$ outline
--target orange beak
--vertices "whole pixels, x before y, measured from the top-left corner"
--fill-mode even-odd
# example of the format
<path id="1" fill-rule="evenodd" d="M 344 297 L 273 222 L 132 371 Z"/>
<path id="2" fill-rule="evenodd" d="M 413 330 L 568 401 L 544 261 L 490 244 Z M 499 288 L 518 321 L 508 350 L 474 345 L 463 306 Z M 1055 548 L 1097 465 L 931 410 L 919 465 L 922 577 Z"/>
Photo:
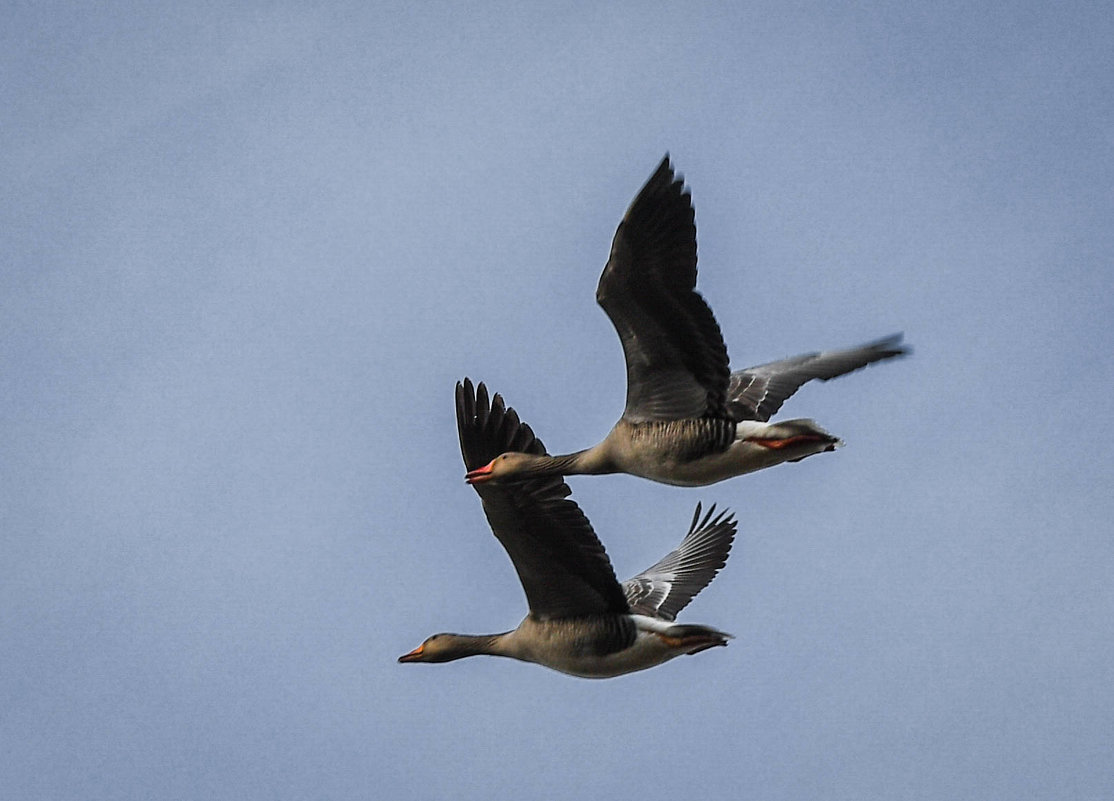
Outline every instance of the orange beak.
<path id="1" fill-rule="evenodd" d="M 476 484 L 491 480 L 494 460 L 491 463 L 466 473 L 465 479 L 468 484 Z"/>
<path id="2" fill-rule="evenodd" d="M 410 652 L 399 657 L 397 661 L 400 663 L 420 661 L 423 651 L 424 644 L 419 646 Z"/>

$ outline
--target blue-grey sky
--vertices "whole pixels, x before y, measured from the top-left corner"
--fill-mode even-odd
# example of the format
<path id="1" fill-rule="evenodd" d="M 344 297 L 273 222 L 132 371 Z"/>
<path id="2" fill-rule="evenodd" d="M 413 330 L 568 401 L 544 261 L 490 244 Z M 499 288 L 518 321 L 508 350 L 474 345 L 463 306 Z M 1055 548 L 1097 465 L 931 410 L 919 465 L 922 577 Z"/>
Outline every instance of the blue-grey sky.
<path id="1" fill-rule="evenodd" d="M 282 4 L 9 4 L 0 14 L 0 243 L 0 421 L 0 787 L 18 799 L 588 798 L 931 799 L 1099 798 L 1114 795 L 1114 497 L 1110 456 L 1114 149 L 1114 23 L 1106 3 L 820 3 Z M 396 665 L 395 658 L 435 631 L 494 632 L 515 627 L 526 607 L 520 586 L 463 479 L 452 404 L 454 382 L 467 375 L 502 393 L 555 452 L 594 444 L 622 411 L 622 350 L 593 294 L 618 218 L 667 150 L 696 202 L 702 289 L 738 367 L 905 330 L 915 356 L 800 391 L 782 415 L 812 417 L 848 441 L 843 450 L 694 491 L 618 476 L 569 480 L 623 578 L 647 566 L 680 540 L 697 500 L 736 509 L 740 533 L 729 565 L 683 616 L 737 634 L 730 646 L 608 682 L 580 680 L 514 661 L 480 658 L 444 665 Z"/>

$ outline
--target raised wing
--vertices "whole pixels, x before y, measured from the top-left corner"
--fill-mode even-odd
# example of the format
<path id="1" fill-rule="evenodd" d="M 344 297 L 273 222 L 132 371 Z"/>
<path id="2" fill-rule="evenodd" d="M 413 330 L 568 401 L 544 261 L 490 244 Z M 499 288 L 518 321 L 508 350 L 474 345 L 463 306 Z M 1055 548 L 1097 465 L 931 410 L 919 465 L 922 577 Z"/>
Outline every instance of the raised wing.
<path id="1" fill-rule="evenodd" d="M 904 334 L 898 333 L 876 341 L 846 349 L 804 354 L 735 372 L 731 376 L 727 403 L 728 413 L 736 420 L 750 420 L 767 421 L 778 411 L 784 402 L 804 384 L 813 379 L 828 380 L 859 369 L 878 361 L 905 355 L 911 351 L 900 343 Z"/>
<path id="2" fill-rule="evenodd" d="M 632 612 L 671 621 L 701 591 L 706 587 L 725 564 L 732 546 L 737 523 L 727 510 L 715 516 L 715 505 L 701 518 L 701 507 L 698 503 L 690 529 L 679 546 L 651 567 L 624 583 L 623 587 Z"/>
<path id="3" fill-rule="evenodd" d="M 628 604 L 605 551 L 584 514 L 575 502 L 567 498 L 572 492 L 560 477 L 548 477 L 516 483 L 474 485 L 494 534 L 508 553 L 522 584 L 532 613 L 539 618 L 548 619 L 628 611 Z M 468 471 L 484 465 L 503 452 L 514 451 L 545 455 L 545 446 L 497 393 L 491 401 L 482 382 L 474 392 L 470 379 L 456 385 L 457 422 L 462 454 Z"/>
<path id="4" fill-rule="evenodd" d="M 728 356 L 720 329 L 707 303 L 695 290 L 697 271 L 696 232 L 691 196 L 675 176 L 667 155 L 633 202 L 614 235 L 610 257 L 598 284 L 597 300 L 611 320 L 621 340 L 627 368 L 627 395 L 624 417 L 632 422 L 724 416 L 729 375 Z"/>

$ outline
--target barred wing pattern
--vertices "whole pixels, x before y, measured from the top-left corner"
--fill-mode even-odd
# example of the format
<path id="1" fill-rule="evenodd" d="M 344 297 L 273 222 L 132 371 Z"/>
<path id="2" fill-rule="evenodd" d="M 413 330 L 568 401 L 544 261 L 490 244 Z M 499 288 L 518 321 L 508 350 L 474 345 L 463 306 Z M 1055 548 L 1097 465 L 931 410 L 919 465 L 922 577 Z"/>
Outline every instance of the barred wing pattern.
<path id="1" fill-rule="evenodd" d="M 624 583 L 623 587 L 632 612 L 671 621 L 701 591 L 711 582 L 720 569 L 724 567 L 732 546 L 737 524 L 732 514 L 726 510 L 717 515 L 713 504 L 701 520 L 701 505 L 697 504 L 690 529 L 678 547 L 649 568 Z"/>

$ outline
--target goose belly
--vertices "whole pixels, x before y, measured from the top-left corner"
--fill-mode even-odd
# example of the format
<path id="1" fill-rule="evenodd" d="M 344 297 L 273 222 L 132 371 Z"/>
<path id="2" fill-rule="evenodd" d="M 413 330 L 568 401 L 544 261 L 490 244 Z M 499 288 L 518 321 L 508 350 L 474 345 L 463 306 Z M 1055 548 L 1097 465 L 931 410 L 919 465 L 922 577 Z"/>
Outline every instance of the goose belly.
<path id="1" fill-rule="evenodd" d="M 537 661 L 557 671 L 584 678 L 608 678 L 646 669 L 663 663 L 684 652 L 668 646 L 659 635 L 640 630 L 631 646 L 607 655 L 573 654 L 558 651 L 548 655 L 547 659 Z"/>
<path id="2" fill-rule="evenodd" d="M 671 624 L 638 615 L 608 616 L 541 621 L 528 617 L 510 637 L 507 644 L 506 655 L 545 666 L 570 675 L 587 678 L 607 678 L 655 666 L 683 652 L 662 639 L 659 633 L 668 629 Z"/>
<path id="3" fill-rule="evenodd" d="M 682 486 L 699 486 L 715 482 L 731 474 L 725 460 L 735 439 L 735 423 L 727 420 L 695 419 L 635 423 L 620 421 L 606 440 L 614 461 L 623 472 L 664 483 Z"/>

